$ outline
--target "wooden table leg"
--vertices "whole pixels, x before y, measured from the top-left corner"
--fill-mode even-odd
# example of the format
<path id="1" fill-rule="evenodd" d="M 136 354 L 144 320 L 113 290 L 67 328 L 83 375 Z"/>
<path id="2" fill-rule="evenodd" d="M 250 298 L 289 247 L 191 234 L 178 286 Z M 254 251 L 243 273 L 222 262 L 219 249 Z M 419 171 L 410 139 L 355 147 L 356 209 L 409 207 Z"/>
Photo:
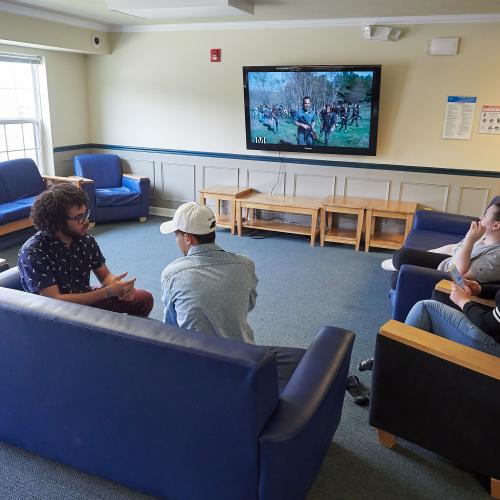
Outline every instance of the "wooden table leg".
<path id="1" fill-rule="evenodd" d="M 231 231 L 231 235 L 234 235 L 235 231 L 236 215 L 236 200 L 234 200 L 229 202 L 230 204 L 230 209 L 231 217 L 230 215 Z"/>
<path id="2" fill-rule="evenodd" d="M 204 205 L 206 204 L 205 195 L 204 193 L 200 193 L 199 198 L 199 203 L 200 205 Z"/>
<path id="3" fill-rule="evenodd" d="M 380 429 L 377 429 L 377 435 L 379 443 L 386 447 L 391 448 L 395 445 L 397 441 L 397 437 L 394 435 L 388 432 L 384 431 Z"/>
<path id="4" fill-rule="evenodd" d="M 406 222 L 405 229 L 404 240 L 406 240 L 406 238 L 408 235 L 412 227 L 413 223 L 413 214 L 410 213 L 406 215 Z"/>
<path id="5" fill-rule="evenodd" d="M 313 212 L 311 216 L 312 220 L 311 221 L 311 246 L 314 246 L 315 244 L 316 233 L 317 225 L 318 214 L 318 210 L 313 210 Z"/>
<path id="6" fill-rule="evenodd" d="M 500 499 L 500 481 L 499 479 L 491 478 L 491 488 L 490 493 L 492 498 Z"/>
<path id="7" fill-rule="evenodd" d="M 242 209 L 241 204 L 239 201 L 235 201 L 236 209 L 236 214 L 237 226 L 238 236 L 242 236 L 242 220 L 241 213 Z"/>
<path id="8" fill-rule="evenodd" d="M 325 233 L 326 229 L 325 224 L 326 214 L 326 210 L 323 206 L 320 210 L 320 246 L 324 247 Z"/>
<path id="9" fill-rule="evenodd" d="M 360 246 L 364 220 L 364 209 L 360 209 L 358 213 L 357 223 L 356 234 L 356 239 L 355 250 L 358 251 Z"/>
<path id="10" fill-rule="evenodd" d="M 221 201 L 222 200 L 218 199 L 216 200 L 217 214 L 218 215 L 220 216 L 221 210 Z"/>
<path id="11" fill-rule="evenodd" d="M 372 228 L 372 210 L 367 210 L 366 217 L 366 221 L 365 242 L 365 252 L 368 252 L 369 250 Z"/>

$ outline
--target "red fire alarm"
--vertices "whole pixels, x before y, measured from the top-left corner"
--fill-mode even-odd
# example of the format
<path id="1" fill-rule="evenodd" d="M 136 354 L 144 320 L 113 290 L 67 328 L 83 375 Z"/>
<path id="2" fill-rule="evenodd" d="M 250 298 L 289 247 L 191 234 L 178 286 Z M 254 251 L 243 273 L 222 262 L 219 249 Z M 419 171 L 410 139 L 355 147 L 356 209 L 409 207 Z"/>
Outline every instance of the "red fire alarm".
<path id="1" fill-rule="evenodd" d="M 221 49 L 217 48 L 212 48 L 214 49 L 210 49 L 210 62 L 221 62 Z"/>

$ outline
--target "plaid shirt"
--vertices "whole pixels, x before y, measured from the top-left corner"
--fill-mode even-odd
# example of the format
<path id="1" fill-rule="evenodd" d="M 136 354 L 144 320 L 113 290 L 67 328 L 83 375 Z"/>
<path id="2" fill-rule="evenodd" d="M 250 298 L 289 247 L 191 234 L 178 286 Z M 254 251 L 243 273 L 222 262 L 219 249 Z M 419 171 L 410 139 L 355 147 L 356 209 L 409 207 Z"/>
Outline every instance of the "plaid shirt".
<path id="1" fill-rule="evenodd" d="M 100 267 L 106 262 L 95 239 L 89 235 L 74 239 L 69 249 L 59 238 L 52 238 L 39 232 L 25 242 L 19 252 L 17 264 L 21 274 L 21 279 L 24 290 L 33 293 L 38 293 L 43 289 L 57 284 L 61 294 L 86 292 L 90 291 L 90 275 L 91 271 Z"/>

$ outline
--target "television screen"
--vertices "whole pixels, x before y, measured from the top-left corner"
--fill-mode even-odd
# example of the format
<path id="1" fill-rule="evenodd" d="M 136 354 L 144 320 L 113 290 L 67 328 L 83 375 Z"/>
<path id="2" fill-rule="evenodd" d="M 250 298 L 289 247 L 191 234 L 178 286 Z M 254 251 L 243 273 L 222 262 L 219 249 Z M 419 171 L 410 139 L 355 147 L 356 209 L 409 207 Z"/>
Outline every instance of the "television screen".
<path id="1" fill-rule="evenodd" d="M 307 66 L 273 67 L 243 67 L 245 105 L 246 139 L 248 149 L 367 155 L 376 155 L 378 112 L 381 66 Z"/>

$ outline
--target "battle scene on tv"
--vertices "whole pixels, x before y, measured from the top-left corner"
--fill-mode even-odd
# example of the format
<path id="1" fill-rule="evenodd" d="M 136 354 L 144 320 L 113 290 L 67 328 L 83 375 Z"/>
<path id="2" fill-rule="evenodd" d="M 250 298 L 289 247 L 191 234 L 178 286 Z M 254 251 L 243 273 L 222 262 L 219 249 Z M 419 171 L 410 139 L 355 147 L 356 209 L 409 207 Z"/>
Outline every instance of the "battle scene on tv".
<path id="1" fill-rule="evenodd" d="M 311 147 L 343 147 L 364 149 L 369 147 L 372 107 L 373 71 L 267 72 L 248 72 L 248 116 L 250 124 L 250 139 L 254 145 L 268 145 L 272 144 Z"/>

